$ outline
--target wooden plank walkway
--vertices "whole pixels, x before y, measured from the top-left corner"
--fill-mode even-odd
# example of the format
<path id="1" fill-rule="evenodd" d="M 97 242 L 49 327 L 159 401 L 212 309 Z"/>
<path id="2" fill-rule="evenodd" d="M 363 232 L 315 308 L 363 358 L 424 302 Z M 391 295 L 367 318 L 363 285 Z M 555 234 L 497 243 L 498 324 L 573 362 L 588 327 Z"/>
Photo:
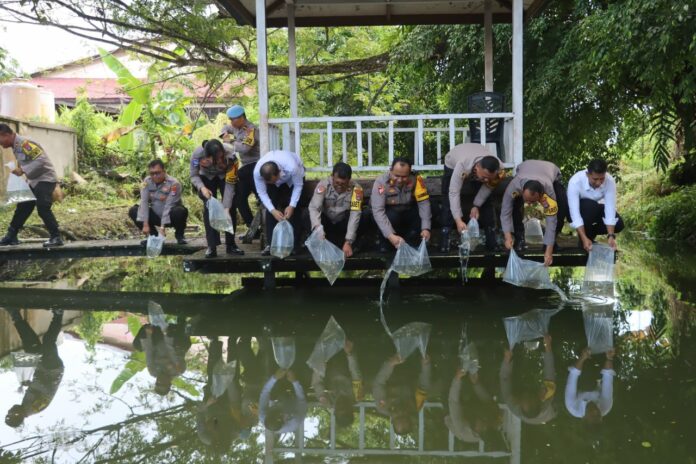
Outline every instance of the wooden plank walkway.
<path id="1" fill-rule="evenodd" d="M 274 257 L 262 256 L 258 243 L 239 246 L 246 251 L 244 256 L 229 256 L 224 253 L 224 246 L 218 247 L 218 258 L 205 258 L 204 250 L 184 257 L 184 269 L 188 272 L 223 273 L 250 273 L 303 272 L 320 270 L 308 252 L 282 259 Z M 394 253 L 382 254 L 371 252 L 360 252 L 346 260 L 344 271 L 365 270 L 386 270 L 391 263 Z M 584 266 L 588 257 L 585 251 L 577 247 L 577 238 L 564 238 L 560 240 L 561 248 L 554 256 L 553 266 Z M 505 267 L 508 259 L 508 252 L 489 252 L 480 246 L 470 255 L 468 264 L 469 268 Z M 456 247 L 449 254 L 430 251 L 431 264 L 434 269 L 460 269 L 460 261 Z M 532 245 L 524 254 L 525 259 L 543 262 L 543 253 L 541 245 Z"/>
<path id="2" fill-rule="evenodd" d="M 145 247 L 141 245 L 141 239 L 133 239 L 129 240 L 97 240 L 65 242 L 65 246 L 52 248 L 44 248 L 41 242 L 35 242 L 25 243 L 15 246 L 0 247 L 0 261 L 19 260 L 70 259 L 105 257 L 116 257 L 145 256 Z M 173 236 L 164 244 L 162 255 L 189 255 L 205 248 L 205 240 L 201 238 L 190 239 L 188 245 L 177 245 Z"/>

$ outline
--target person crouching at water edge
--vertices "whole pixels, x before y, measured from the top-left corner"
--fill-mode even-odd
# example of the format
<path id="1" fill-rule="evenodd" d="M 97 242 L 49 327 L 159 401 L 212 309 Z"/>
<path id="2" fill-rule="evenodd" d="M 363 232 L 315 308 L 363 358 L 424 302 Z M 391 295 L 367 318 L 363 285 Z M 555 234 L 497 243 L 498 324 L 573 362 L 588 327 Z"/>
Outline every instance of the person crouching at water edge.
<path id="1" fill-rule="evenodd" d="M 232 146 L 214 139 L 206 141 L 192 153 L 190 168 L 190 176 L 191 182 L 204 204 L 203 217 L 207 243 L 206 258 L 212 258 L 217 256 L 217 246 L 221 244 L 220 233 L 210 225 L 207 201 L 212 197 L 217 198 L 218 192 L 222 195 L 223 205 L 228 213 L 233 204 L 239 166 L 239 162 Z M 225 232 L 226 253 L 232 255 L 244 255 L 243 251 L 236 246 L 234 234 Z M 231 216 L 233 227 L 236 227 L 236 215 Z"/>
<path id="2" fill-rule="evenodd" d="M 274 229 L 278 222 L 285 220 L 290 221 L 294 232 L 294 253 L 299 252 L 300 242 L 300 215 L 295 213 L 301 201 L 305 170 L 303 163 L 297 154 L 289 151 L 275 150 L 263 156 L 254 169 L 254 180 L 259 197 L 266 210 L 266 232 L 267 242 L 271 239 Z M 270 255 L 270 245 L 261 252 L 265 256 Z M 303 202 L 305 207 L 307 202 Z"/>
<path id="3" fill-rule="evenodd" d="M 379 251 L 385 253 L 389 250 L 390 246 L 397 248 L 403 240 L 415 246 L 419 236 L 427 241 L 430 239 L 431 219 L 431 208 L 428 191 L 421 176 L 412 171 L 411 162 L 407 158 L 399 157 L 393 160 L 390 170 L 376 179 L 374 183 L 370 201 L 372 216 L 381 233 Z"/>
<path id="4" fill-rule="evenodd" d="M 320 181 L 315 190 L 309 205 L 309 211 L 312 230 L 322 226 L 326 239 L 342 249 L 347 259 L 354 254 L 354 245 L 360 224 L 363 198 L 363 190 L 360 185 L 351 181 L 352 169 L 347 163 L 339 162 L 334 165 L 332 175 L 327 179 Z"/>
<path id="5" fill-rule="evenodd" d="M 163 161 L 156 159 L 148 164 L 149 176 L 144 179 L 140 193 L 140 203 L 131 207 L 128 214 L 131 219 L 145 235 L 157 235 L 157 227 L 162 235 L 166 235 L 166 227 L 174 226 L 175 236 L 178 244 L 183 245 L 187 244 L 184 235 L 188 215 L 188 211 L 181 201 L 182 189 L 181 183 L 175 178 L 167 175 Z"/>

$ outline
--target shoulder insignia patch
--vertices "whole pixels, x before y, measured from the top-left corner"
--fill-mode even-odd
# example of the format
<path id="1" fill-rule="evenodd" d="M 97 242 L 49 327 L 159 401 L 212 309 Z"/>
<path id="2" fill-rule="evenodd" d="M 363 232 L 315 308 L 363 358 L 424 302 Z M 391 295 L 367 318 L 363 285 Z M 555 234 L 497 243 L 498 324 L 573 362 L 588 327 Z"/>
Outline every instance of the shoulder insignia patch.
<path id="1" fill-rule="evenodd" d="M 546 194 L 545 193 L 542 197 L 541 201 L 540 201 L 542 205 L 544 210 L 544 214 L 547 216 L 552 216 L 558 214 L 558 207 L 557 202 Z"/>
<path id="2" fill-rule="evenodd" d="M 326 188 L 320 184 L 319 184 L 316 189 L 316 193 L 319 194 L 323 194 L 326 190 Z"/>
<path id="3" fill-rule="evenodd" d="M 513 191 L 512 191 L 511 195 L 513 199 L 515 199 L 519 197 L 520 196 L 520 192 L 515 190 Z"/>
<path id="4" fill-rule="evenodd" d="M 378 191 L 379 195 L 383 195 L 384 193 L 384 186 L 380 185 L 379 187 L 378 185 Z"/>
<path id="5" fill-rule="evenodd" d="M 248 131 L 245 138 L 244 138 L 242 143 L 246 145 L 253 146 L 255 141 L 254 132 L 253 128 L 248 128 Z"/>
<path id="6" fill-rule="evenodd" d="M 351 204 L 350 211 L 361 211 L 362 207 L 363 195 L 363 189 L 359 186 L 355 186 L 352 191 Z"/>
<path id="7" fill-rule="evenodd" d="M 417 202 L 426 201 L 424 200 L 429 200 L 429 195 L 424 180 L 419 174 L 416 178 L 416 183 L 414 193 L 415 198 Z"/>
<path id="8" fill-rule="evenodd" d="M 27 140 L 28 141 L 23 142 L 22 146 L 21 146 L 23 154 L 28 158 L 33 160 L 39 156 L 43 153 L 42 149 L 36 144 L 32 142 Z"/>

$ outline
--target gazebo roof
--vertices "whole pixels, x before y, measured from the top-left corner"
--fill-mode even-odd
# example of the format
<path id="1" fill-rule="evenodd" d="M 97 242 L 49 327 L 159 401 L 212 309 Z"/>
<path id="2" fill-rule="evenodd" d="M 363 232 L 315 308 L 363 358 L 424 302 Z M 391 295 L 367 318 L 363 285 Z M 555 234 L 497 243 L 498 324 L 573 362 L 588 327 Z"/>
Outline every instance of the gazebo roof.
<path id="1" fill-rule="evenodd" d="M 359 26 L 437 24 L 462 24 L 483 23 L 485 0 L 305 0 L 294 0 L 296 27 Z M 231 16 L 241 24 L 255 26 L 255 0 L 218 0 L 217 3 Z M 265 0 L 268 27 L 287 27 L 287 19 L 286 0 Z M 490 0 L 494 23 L 511 22 L 512 0 Z M 541 9 L 546 0 L 523 0 L 525 15 L 532 16 Z"/>

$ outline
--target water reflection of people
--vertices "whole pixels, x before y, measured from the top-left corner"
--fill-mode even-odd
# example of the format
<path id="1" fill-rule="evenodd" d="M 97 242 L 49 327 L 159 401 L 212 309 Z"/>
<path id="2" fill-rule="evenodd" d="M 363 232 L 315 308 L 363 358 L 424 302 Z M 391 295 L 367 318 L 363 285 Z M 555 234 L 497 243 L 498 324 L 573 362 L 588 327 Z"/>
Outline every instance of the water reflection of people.
<path id="1" fill-rule="evenodd" d="M 547 334 L 544 336 L 543 379 L 540 385 L 522 387 L 519 392 L 514 392 L 512 383 L 513 365 L 513 352 L 506 349 L 500 371 L 500 386 L 503 401 L 507 404 L 510 411 L 523 421 L 530 424 L 543 424 L 553 419 L 556 415 L 556 411 L 553 405 L 556 389 L 556 374 L 555 370 L 551 336 Z"/>
<path id="2" fill-rule="evenodd" d="M 417 414 L 425 403 L 431 384 L 431 365 L 430 358 L 427 354 L 420 359 L 417 382 L 409 381 L 415 376 L 407 375 L 405 381 L 400 381 L 402 376 L 395 381 L 390 381 L 396 366 L 405 362 L 399 355 L 395 354 L 384 363 L 375 378 L 373 386 L 373 394 L 377 411 L 391 418 L 394 431 L 400 435 L 408 434 L 413 430 Z M 413 371 L 408 364 L 404 366 L 407 371 Z"/>
<path id="3" fill-rule="evenodd" d="M 242 435 L 248 435 L 252 425 L 258 423 L 259 409 L 258 403 L 264 380 L 269 375 L 272 370 L 270 366 L 272 358 L 272 352 L 269 340 L 264 337 L 256 337 L 258 348 L 256 355 L 252 349 L 251 340 L 249 337 L 241 337 L 237 344 L 237 348 L 239 359 L 243 368 L 241 376 L 242 383 L 241 412 L 243 428 Z"/>
<path id="4" fill-rule="evenodd" d="M 602 418 L 610 412 L 613 404 L 613 378 L 615 374 L 613 367 L 613 360 L 615 353 L 613 348 L 606 352 L 604 365 L 601 371 L 601 379 L 597 389 L 590 391 L 578 392 L 577 384 L 585 362 L 591 355 L 590 348 L 585 348 L 576 362 L 574 366 L 569 367 L 569 373 L 565 393 L 565 404 L 569 413 L 575 417 L 584 419 L 589 424 L 597 424 L 601 422 Z"/>
<path id="5" fill-rule="evenodd" d="M 186 366 L 185 356 L 191 345 L 190 337 L 185 334 L 185 324 L 174 323 L 167 325 L 164 331 L 159 327 L 151 324 L 142 325 L 132 344 L 136 350 L 145 352 L 147 369 L 156 380 L 154 391 L 161 396 L 169 393 L 173 379 L 185 372 Z"/>
<path id="6" fill-rule="evenodd" d="M 336 424 L 340 427 L 350 426 L 354 420 L 354 408 L 356 401 L 363 400 L 363 385 L 362 376 L 356 356 L 353 350 L 353 342 L 346 340 L 344 348 L 347 362 L 335 355 L 329 362 L 325 362 L 323 372 L 313 369 L 312 382 L 312 387 L 316 396 L 321 404 L 326 407 L 333 408 L 336 420 Z"/>
<path id="7" fill-rule="evenodd" d="M 196 430 L 201 441 L 207 445 L 214 446 L 222 451 L 229 449 L 233 439 L 240 433 L 243 420 L 241 412 L 241 390 L 239 378 L 238 352 L 236 348 L 236 337 L 228 337 L 227 363 L 223 363 L 222 342 L 217 339 L 212 340 L 209 347 L 207 370 L 208 381 L 204 389 L 203 402 L 199 408 L 196 417 Z"/>
<path id="8" fill-rule="evenodd" d="M 294 432 L 304 420 L 307 410 L 307 403 L 303 388 L 292 370 L 278 369 L 274 375 L 270 377 L 264 386 L 259 399 L 259 421 L 269 430 L 276 433 Z"/>
<path id="9" fill-rule="evenodd" d="M 58 354 L 56 342 L 62 326 L 63 310 L 53 310 L 53 316 L 48 329 L 41 341 L 35 332 L 23 318 L 19 310 L 13 309 L 8 311 L 22 342 L 23 350 L 29 353 L 35 353 L 41 356 L 24 396 L 21 404 L 12 406 L 8 412 L 5 419 L 6 424 L 11 427 L 17 427 L 21 425 L 26 417 L 43 411 L 53 400 L 63 376 L 64 370 L 64 365 Z"/>
<path id="10" fill-rule="evenodd" d="M 449 415 L 445 417 L 445 423 L 450 431 L 459 439 L 465 442 L 477 442 L 481 439 L 487 437 L 498 429 L 501 423 L 501 416 L 500 409 L 495 401 L 479 380 L 479 372 L 468 372 L 464 369 L 458 369 L 451 383 L 448 398 Z M 462 390 L 463 377 L 468 377 L 471 388 Z"/>

